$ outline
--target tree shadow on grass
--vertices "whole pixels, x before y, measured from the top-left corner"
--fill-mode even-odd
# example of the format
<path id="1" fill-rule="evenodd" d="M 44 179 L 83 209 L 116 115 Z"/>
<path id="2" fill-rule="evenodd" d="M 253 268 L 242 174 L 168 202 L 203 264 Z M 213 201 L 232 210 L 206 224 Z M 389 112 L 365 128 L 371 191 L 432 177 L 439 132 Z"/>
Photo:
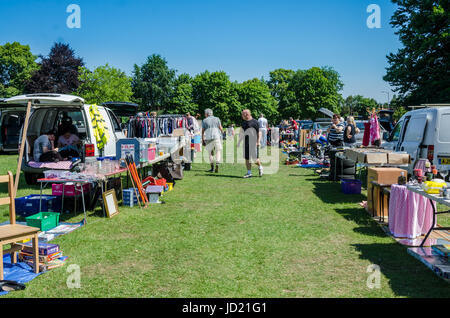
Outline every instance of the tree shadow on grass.
<path id="1" fill-rule="evenodd" d="M 362 208 L 348 208 L 344 209 L 335 209 L 335 211 L 349 221 L 356 223 L 359 227 L 355 228 L 354 231 L 361 234 L 369 236 L 386 237 L 385 233 L 376 222 L 374 222 L 369 214 Z"/>
<path id="2" fill-rule="evenodd" d="M 380 270 L 383 275 L 381 279 L 387 279 L 389 285 L 397 296 L 410 297 L 448 297 L 449 293 L 448 284 L 434 274 L 424 265 L 407 253 L 406 248 L 394 242 L 389 244 L 355 244 L 351 245 L 360 253 L 360 258 L 368 260 L 373 264 L 380 266 Z"/>
<path id="3" fill-rule="evenodd" d="M 315 180 L 313 183 L 314 188 L 313 191 L 324 203 L 336 204 L 337 203 L 358 203 L 366 199 L 364 195 L 358 194 L 345 194 L 341 192 L 341 187 L 340 183 L 336 183 L 328 181 Z"/>

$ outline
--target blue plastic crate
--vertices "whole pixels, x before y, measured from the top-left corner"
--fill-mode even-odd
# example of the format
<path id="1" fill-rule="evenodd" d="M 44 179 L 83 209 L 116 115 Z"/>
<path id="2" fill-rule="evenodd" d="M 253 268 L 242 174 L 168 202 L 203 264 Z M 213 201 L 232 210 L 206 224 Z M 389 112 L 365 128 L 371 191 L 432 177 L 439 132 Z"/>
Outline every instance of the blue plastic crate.
<path id="1" fill-rule="evenodd" d="M 341 182 L 341 191 L 345 194 L 360 194 L 361 192 L 361 185 L 362 185 L 361 181 L 357 180 L 342 179 Z"/>
<path id="2" fill-rule="evenodd" d="M 62 204 L 61 196 L 42 195 L 42 203 L 41 211 L 39 211 L 40 200 L 41 196 L 37 194 L 34 194 L 15 199 L 16 214 L 25 217 L 33 215 L 40 212 L 61 212 Z"/>
<path id="3" fill-rule="evenodd" d="M 130 188 L 132 189 L 124 189 L 123 192 L 123 204 L 126 206 L 133 207 L 133 206 L 138 204 L 138 200 L 134 192 L 134 189 Z"/>

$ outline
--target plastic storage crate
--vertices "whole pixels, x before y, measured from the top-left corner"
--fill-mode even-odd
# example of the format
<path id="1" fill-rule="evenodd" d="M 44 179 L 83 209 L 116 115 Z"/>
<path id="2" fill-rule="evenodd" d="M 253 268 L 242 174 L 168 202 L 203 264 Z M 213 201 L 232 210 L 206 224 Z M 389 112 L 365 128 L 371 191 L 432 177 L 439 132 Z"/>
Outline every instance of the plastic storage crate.
<path id="1" fill-rule="evenodd" d="M 345 194 L 360 194 L 361 192 L 361 185 L 362 185 L 361 181 L 357 180 L 342 179 L 341 182 L 341 191 Z"/>
<path id="2" fill-rule="evenodd" d="M 131 189 L 124 189 L 123 192 L 123 205 L 127 206 L 132 207 L 135 205 L 138 205 L 138 199 L 135 194 L 133 188 L 129 188 Z"/>
<path id="3" fill-rule="evenodd" d="M 56 227 L 59 225 L 59 213 L 51 212 L 42 212 L 33 215 L 26 218 L 27 225 L 33 227 L 40 228 L 41 231 L 47 231 Z"/>
<path id="4" fill-rule="evenodd" d="M 16 214 L 25 217 L 35 214 L 39 212 L 40 196 L 39 194 L 34 194 L 15 199 Z M 62 204 L 61 196 L 46 195 L 42 195 L 42 204 L 41 211 L 48 212 L 61 212 Z"/>

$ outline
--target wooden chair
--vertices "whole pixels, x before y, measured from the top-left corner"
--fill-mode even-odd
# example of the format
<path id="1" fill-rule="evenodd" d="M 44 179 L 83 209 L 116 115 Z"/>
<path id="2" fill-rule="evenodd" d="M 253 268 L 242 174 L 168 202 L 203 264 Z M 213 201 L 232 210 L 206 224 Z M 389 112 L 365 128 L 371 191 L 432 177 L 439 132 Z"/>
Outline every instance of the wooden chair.
<path id="1" fill-rule="evenodd" d="M 0 198 L 0 205 L 9 205 L 10 223 L 11 224 L 0 226 L 0 251 L 3 253 L 0 253 L 0 280 L 4 280 L 3 273 L 3 255 L 10 253 L 11 255 L 11 263 L 17 263 L 17 256 L 16 252 L 21 249 L 21 245 L 16 244 L 17 242 L 28 239 L 32 239 L 33 251 L 34 269 L 35 273 L 39 273 L 39 263 L 38 240 L 38 234 L 40 229 L 32 227 L 16 224 L 15 203 L 14 182 L 12 173 L 9 171 L 7 175 L 0 176 L 0 183 L 8 183 L 8 187 L 9 197 Z M 3 251 L 3 245 L 7 244 L 11 244 L 10 248 Z"/>

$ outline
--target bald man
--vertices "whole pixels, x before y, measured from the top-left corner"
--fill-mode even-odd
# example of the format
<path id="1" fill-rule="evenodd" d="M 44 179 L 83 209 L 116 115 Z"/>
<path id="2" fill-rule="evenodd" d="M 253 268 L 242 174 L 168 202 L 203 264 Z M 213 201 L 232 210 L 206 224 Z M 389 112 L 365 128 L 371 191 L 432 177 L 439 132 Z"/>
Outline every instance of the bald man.
<path id="1" fill-rule="evenodd" d="M 244 178 L 248 178 L 252 177 L 251 164 L 252 159 L 259 168 L 259 176 L 262 177 L 263 173 L 263 168 L 260 162 L 259 157 L 259 150 L 261 138 L 261 132 L 259 129 L 259 125 L 257 120 L 252 117 L 250 110 L 247 109 L 242 111 L 242 117 L 243 121 L 242 126 L 240 131 L 240 135 L 238 145 L 239 146 L 243 138 L 244 140 L 244 156 L 247 168 L 247 172 Z"/>

